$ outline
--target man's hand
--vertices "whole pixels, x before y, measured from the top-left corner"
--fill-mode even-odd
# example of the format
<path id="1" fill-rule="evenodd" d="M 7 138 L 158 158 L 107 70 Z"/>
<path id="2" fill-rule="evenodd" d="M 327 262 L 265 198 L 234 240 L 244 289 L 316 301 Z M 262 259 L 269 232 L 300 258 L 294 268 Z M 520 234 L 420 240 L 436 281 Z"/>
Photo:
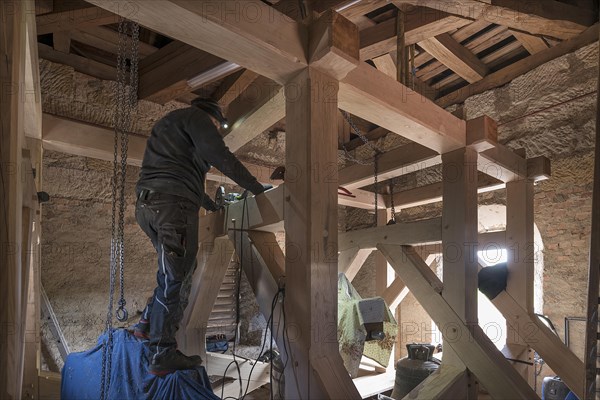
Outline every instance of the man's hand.
<path id="1" fill-rule="evenodd" d="M 203 201 L 202 207 L 203 207 L 208 211 L 214 212 L 219 210 L 220 209 L 224 207 L 220 207 L 209 197 L 205 194 Z"/>

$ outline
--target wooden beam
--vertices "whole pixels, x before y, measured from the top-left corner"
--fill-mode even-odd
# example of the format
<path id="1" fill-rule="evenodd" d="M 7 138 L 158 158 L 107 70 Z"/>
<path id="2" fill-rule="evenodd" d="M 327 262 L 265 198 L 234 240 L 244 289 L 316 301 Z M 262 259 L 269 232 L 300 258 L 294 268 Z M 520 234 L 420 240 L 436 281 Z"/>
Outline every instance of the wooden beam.
<path id="1" fill-rule="evenodd" d="M 329 9 L 311 25 L 309 33 L 309 62 L 312 67 L 318 69 L 339 80 L 342 79 L 359 64 L 359 37 L 358 28 L 347 19 L 340 14 Z"/>
<path id="2" fill-rule="evenodd" d="M 415 44 L 431 37 L 454 30 L 471 23 L 470 20 L 443 12 L 428 9 L 423 7 L 421 7 L 406 12 L 405 23 L 405 45 Z M 360 33 L 360 60 L 374 59 L 396 49 L 396 35 L 395 18 L 390 19 L 372 27 L 364 29 Z"/>
<path id="3" fill-rule="evenodd" d="M 507 291 L 523 309 L 530 313 L 534 313 L 534 260 L 535 254 L 534 231 L 534 193 L 533 180 L 523 179 L 507 183 L 506 190 L 507 213 L 506 218 L 506 242 L 508 274 Z"/>
<path id="4" fill-rule="evenodd" d="M 57 32 L 67 31 L 85 27 L 105 25 L 118 23 L 118 16 L 101 8 L 92 6 L 83 8 L 66 10 L 57 12 L 53 12 L 42 15 L 36 16 L 37 28 L 37 34 L 40 35 Z M 130 14 L 132 9 L 128 7 L 125 13 Z"/>
<path id="5" fill-rule="evenodd" d="M 53 62 L 69 66 L 75 70 L 90 76 L 104 80 L 116 80 L 116 68 L 75 54 L 68 54 L 54 50 L 53 48 L 42 43 L 38 43 L 39 57 L 47 60 Z"/>
<path id="6" fill-rule="evenodd" d="M 401 223 L 346 232 L 339 235 L 338 246 L 339 251 L 342 252 L 351 248 L 368 249 L 373 250 L 378 244 L 387 243 L 393 244 L 414 245 L 439 242 L 441 239 L 442 222 L 440 218 L 432 218 L 413 222 Z"/>
<path id="7" fill-rule="evenodd" d="M 24 87 L 24 113 L 27 117 L 24 121 L 24 129 L 26 138 L 41 139 L 42 135 L 42 106 L 39 59 L 36 28 L 35 23 L 27 23 L 27 42 L 25 50 L 26 63 L 25 68 L 25 81 L 22 83 Z M 28 13 L 27 18 L 32 18 Z"/>
<path id="8" fill-rule="evenodd" d="M 593 399 L 596 395 L 597 366 L 598 344 L 598 309 L 600 301 L 599 297 L 600 275 L 600 96 L 597 96 L 596 124 L 594 176 L 592 198 L 591 231 L 588 280 L 588 293 L 586 314 L 587 318 L 585 342 L 585 385 L 584 389 L 585 399 Z M 600 92 L 600 77 L 599 75 L 598 89 Z M 598 39 L 598 31 L 596 35 Z"/>
<path id="9" fill-rule="evenodd" d="M 251 242 L 270 272 L 274 280 L 279 283 L 285 278 L 285 257 L 274 233 L 270 232 L 254 231 L 248 231 L 248 235 Z"/>
<path id="10" fill-rule="evenodd" d="M 22 389 L 25 345 L 23 339 L 25 335 L 26 308 L 28 280 L 27 275 L 29 265 L 24 265 L 21 249 L 29 247 L 29 243 L 23 242 L 25 226 L 29 222 L 23 218 L 24 194 L 24 183 L 22 178 L 23 156 L 22 150 L 25 146 L 24 113 L 24 104 L 25 100 L 22 86 L 26 79 L 28 38 L 28 25 L 33 23 L 30 16 L 34 16 L 35 4 L 31 1 L 7 1 L 0 6 L 0 37 L 0 82 L 2 86 L 2 99 L 0 103 L 0 159 L 2 163 L 0 170 L 2 181 L 0 188 L 0 200 L 3 210 L 0 214 L 0 241 L 3 247 L 0 253 L 0 321 L 0 387 L 0 398 L 22 399 Z M 30 65 L 35 65 L 36 60 L 30 60 Z"/>
<path id="11" fill-rule="evenodd" d="M 383 181 L 399 176 L 427 168 L 441 163 L 441 157 L 434 151 L 415 143 L 411 143 L 386 152 L 379 156 L 377 168 L 378 172 L 378 180 Z M 339 185 L 349 189 L 363 187 L 374 183 L 374 169 L 373 165 L 355 164 L 344 168 L 339 171 Z"/>
<path id="12" fill-rule="evenodd" d="M 241 3 L 229 1 L 216 2 L 209 0 L 190 1 L 180 0 L 158 0 L 150 2 L 143 0 L 126 1 L 100 0 L 89 0 L 95 5 L 131 18 L 144 26 L 221 58 L 235 63 L 267 77 L 283 85 L 307 65 L 306 53 L 307 43 L 306 28 L 261 1 L 251 0 Z M 136 9 L 135 16 L 128 15 L 132 7 Z"/>
<path id="13" fill-rule="evenodd" d="M 563 39 L 568 39 L 576 36 L 589 26 L 594 23 L 594 16 L 584 10 L 553 0 L 533 0 L 526 4 L 517 0 L 461 0 L 450 3 L 444 0 L 393 0 L 394 4 L 400 5 L 411 4 L 427 7 L 472 19 L 483 19 L 489 22 L 530 33 Z"/>
<path id="14" fill-rule="evenodd" d="M 249 70 L 245 69 L 228 76 L 223 81 L 212 95 L 213 98 L 223 107 L 227 107 L 231 103 L 249 87 L 256 79 L 259 75 Z"/>
<path id="15" fill-rule="evenodd" d="M 467 384 L 467 378 L 465 370 L 449 365 L 444 364 L 436 371 L 430 375 L 413 389 L 408 395 L 410 399 L 427 400 L 458 399 L 463 395 L 461 387 Z"/>
<path id="16" fill-rule="evenodd" d="M 228 236 L 214 237 L 212 231 L 200 229 L 203 234 L 199 239 L 199 252 L 197 258 L 197 269 L 192 278 L 188 307 L 186 307 L 177 339 L 179 348 L 186 354 L 197 354 L 206 359 L 205 337 L 208 321 L 228 267 L 233 257 L 234 247 Z"/>
<path id="17" fill-rule="evenodd" d="M 195 89 L 187 81 L 206 71 L 219 67 L 225 63 L 224 59 L 219 58 L 181 42 L 173 41 L 151 55 L 141 60 L 139 68 L 139 98 L 163 104 Z"/>
<path id="18" fill-rule="evenodd" d="M 338 347 L 337 330 L 337 167 L 330 171 L 330 165 L 336 166 L 337 150 L 337 81 L 310 66 L 294 78 L 286 87 L 286 120 L 288 129 L 286 140 L 286 168 L 288 172 L 294 169 L 298 170 L 297 178 L 286 182 L 285 220 L 286 242 L 286 272 L 288 280 L 286 291 L 287 323 L 297 329 L 296 338 L 289 347 L 291 367 L 284 372 L 286 381 L 298 383 L 286 386 L 285 398 L 334 398 L 359 399 L 360 396 L 343 365 Z M 325 97 L 321 93 L 324 88 L 330 88 Z"/>
<path id="19" fill-rule="evenodd" d="M 360 269 L 373 250 L 369 249 L 352 248 L 341 252 L 338 256 L 338 272 L 341 272 L 345 274 L 349 281 L 352 281 L 356 276 L 360 270 Z"/>
<path id="20" fill-rule="evenodd" d="M 53 46 L 54 50 L 64 53 L 69 53 L 71 44 L 71 35 L 67 32 L 54 32 L 53 35 Z"/>
<path id="21" fill-rule="evenodd" d="M 470 51 L 455 40 L 449 34 L 445 33 L 419 42 L 419 46 L 429 53 L 439 61 L 460 76 L 471 83 L 481 80 L 489 72 L 487 67 Z"/>
<path id="22" fill-rule="evenodd" d="M 527 163 L 526 159 L 520 156 L 512 150 L 500 143 L 496 143 L 493 148 L 480 152 L 477 161 L 477 166 L 478 170 L 494 178 L 504 182 L 508 182 L 518 180 L 527 177 Z"/>
<path id="23" fill-rule="evenodd" d="M 397 277 L 383 292 L 381 296 L 389 307 L 392 309 L 397 307 L 403 300 L 409 292 L 409 290 L 401 279 Z M 386 268 L 387 266 L 387 260 L 386 262 Z"/>
<path id="24" fill-rule="evenodd" d="M 340 82 L 339 107 L 352 114 L 369 121 L 440 153 L 444 153 L 465 146 L 465 139 L 466 122 L 438 107 L 432 102 L 367 64 L 363 63 Z"/>
<path id="25" fill-rule="evenodd" d="M 114 131 L 108 128 L 59 117 L 43 113 L 43 145 L 44 149 L 109 161 L 113 161 L 114 139 Z M 137 166 L 141 166 L 146 144 L 147 136 L 130 134 L 128 148 L 128 163 Z M 270 177 L 272 169 L 255 164 L 243 162 L 246 167 L 260 182 L 267 183 L 271 182 Z M 227 180 L 219 171 L 213 168 L 207 175 L 207 179 L 219 182 Z"/>
<path id="26" fill-rule="evenodd" d="M 407 247 L 385 244 L 377 247 L 384 253 L 390 263 L 417 299 L 440 328 L 444 337 L 444 343 L 458 355 L 464 363 L 477 377 L 493 398 L 502 399 L 540 399 L 537 395 L 504 358 L 477 324 L 467 325 L 463 320 L 434 287 L 443 284 L 426 264 Z"/>
<path id="27" fill-rule="evenodd" d="M 476 55 L 509 38 L 511 35 L 506 27 L 501 26 L 497 26 L 490 29 L 465 43 L 464 47 Z M 423 80 L 428 81 L 447 70 L 446 66 L 437 60 L 433 61 L 426 65 L 422 65 L 432 60 L 434 56 L 428 57 L 423 56 L 430 53 L 424 52 L 419 57 L 418 69 L 415 75 Z M 450 36 L 456 41 L 460 43 L 468 38 L 460 30 Z M 481 58 L 481 62 L 486 63 L 485 59 Z M 440 86 L 437 82 L 436 88 Z M 469 33 L 470 31 L 465 32 Z"/>
<path id="28" fill-rule="evenodd" d="M 477 189 L 478 185 L 476 168 L 478 157 L 477 151 L 467 147 L 442 155 L 443 196 L 442 225 L 442 244 L 444 261 L 443 272 L 444 291 L 442 295 L 444 299 L 466 326 L 477 325 L 478 313 L 477 292 L 478 288 L 477 273 L 478 218 L 477 207 Z M 444 351 L 444 364 L 454 366 L 460 369 L 466 368 L 464 360 L 452 348 Z M 473 378 L 469 378 L 462 387 L 463 394 L 468 398 L 477 398 L 477 385 Z"/>
<path id="29" fill-rule="evenodd" d="M 442 183 L 438 182 L 420 187 L 399 192 L 394 194 L 394 203 L 397 208 L 410 208 L 438 202 L 442 201 L 442 196 L 443 192 Z M 499 190 L 505 188 L 505 184 L 502 182 L 483 174 L 478 174 L 478 193 L 485 193 L 491 191 Z"/>
<path id="30" fill-rule="evenodd" d="M 548 49 L 548 45 L 543 38 L 518 31 L 510 30 L 510 32 L 525 48 L 530 54 L 535 54 L 541 51 Z"/>
<path id="31" fill-rule="evenodd" d="M 503 85 L 543 64 L 556 58 L 579 49 L 598 40 L 599 23 L 585 30 L 581 35 L 572 39 L 564 41 L 556 46 L 530 56 L 498 71 L 490 74 L 480 81 L 464 87 L 437 100 L 436 103 L 441 107 L 447 107 L 453 104 L 464 102 L 469 97 Z"/>
<path id="32" fill-rule="evenodd" d="M 115 54 L 118 54 L 119 38 L 118 32 L 108 28 L 100 26 L 93 26 L 80 29 L 69 30 L 69 34 L 72 40 Z M 138 44 L 139 53 L 142 58 L 146 57 L 158 50 L 159 49 L 140 40 Z"/>
<path id="33" fill-rule="evenodd" d="M 271 127 L 276 123 L 285 117 L 285 100 L 283 87 L 265 77 L 259 77 L 254 81 L 229 105 L 227 116 L 231 126 L 224 134 L 224 138 L 225 142 L 232 152 L 239 150 L 244 145 Z"/>
<path id="34" fill-rule="evenodd" d="M 511 329 L 529 346 L 535 349 L 553 371 L 560 376 L 570 389 L 581 399 L 585 398 L 584 383 L 585 378 L 583 362 L 567 347 L 561 339 L 532 313 L 528 313 L 512 296 L 503 290 L 498 296 L 491 300 L 495 307 L 502 313 Z"/>

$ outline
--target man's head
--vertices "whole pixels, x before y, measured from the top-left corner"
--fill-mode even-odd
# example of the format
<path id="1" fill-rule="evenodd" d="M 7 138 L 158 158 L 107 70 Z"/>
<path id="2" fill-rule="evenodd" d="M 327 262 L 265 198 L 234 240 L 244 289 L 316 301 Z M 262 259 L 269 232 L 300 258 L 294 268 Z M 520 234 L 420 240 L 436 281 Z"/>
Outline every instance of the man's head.
<path id="1" fill-rule="evenodd" d="M 192 101 L 191 105 L 199 108 L 208 113 L 211 118 L 212 119 L 217 122 L 217 126 L 227 130 L 228 126 L 228 122 L 222 112 L 220 105 L 213 99 L 207 98 L 198 97 Z"/>

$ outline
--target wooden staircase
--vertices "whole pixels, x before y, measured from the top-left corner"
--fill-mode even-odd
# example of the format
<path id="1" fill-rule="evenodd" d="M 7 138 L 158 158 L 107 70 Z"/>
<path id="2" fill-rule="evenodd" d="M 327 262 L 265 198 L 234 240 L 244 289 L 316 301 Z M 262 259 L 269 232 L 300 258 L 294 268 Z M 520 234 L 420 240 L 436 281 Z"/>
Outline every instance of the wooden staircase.
<path id="1" fill-rule="evenodd" d="M 236 325 L 236 288 L 238 283 L 239 271 L 238 273 L 239 263 L 231 261 L 222 284 L 216 301 L 211 312 L 208 322 L 206 335 L 210 336 L 218 334 L 224 334 L 228 339 L 232 339 L 235 335 Z"/>

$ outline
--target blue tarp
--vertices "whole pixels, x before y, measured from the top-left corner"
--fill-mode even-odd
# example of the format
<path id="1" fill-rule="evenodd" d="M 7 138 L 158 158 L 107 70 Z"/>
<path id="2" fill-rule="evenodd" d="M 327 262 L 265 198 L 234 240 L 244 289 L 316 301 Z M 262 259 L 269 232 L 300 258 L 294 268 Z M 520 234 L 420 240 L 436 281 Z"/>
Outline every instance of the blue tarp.
<path id="1" fill-rule="evenodd" d="M 148 356 L 149 350 L 147 346 L 123 329 L 114 330 L 113 341 L 111 384 L 106 398 L 111 400 L 132 399 L 197 399 L 216 400 L 220 399 L 212 391 L 206 370 L 201 366 L 193 370 L 179 371 L 162 377 L 158 377 L 148 373 Z M 107 338 L 106 332 L 98 340 L 97 346 L 87 352 L 71 353 L 67 358 L 62 373 L 61 399 L 66 400 L 100 399 L 103 344 Z"/>

